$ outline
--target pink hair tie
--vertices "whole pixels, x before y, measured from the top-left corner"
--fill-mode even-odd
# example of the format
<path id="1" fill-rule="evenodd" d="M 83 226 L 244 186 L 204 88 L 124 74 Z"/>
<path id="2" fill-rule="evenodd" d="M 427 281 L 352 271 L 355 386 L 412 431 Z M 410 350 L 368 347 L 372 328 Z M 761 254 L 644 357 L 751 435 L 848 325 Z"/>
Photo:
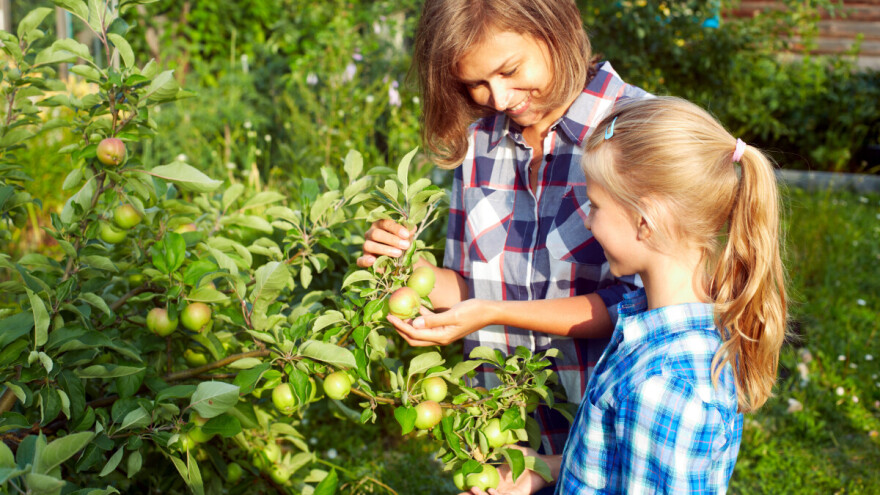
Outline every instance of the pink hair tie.
<path id="1" fill-rule="evenodd" d="M 736 142 L 736 145 L 732 160 L 735 162 L 739 162 L 744 154 L 746 147 L 746 143 L 738 138 Z"/>

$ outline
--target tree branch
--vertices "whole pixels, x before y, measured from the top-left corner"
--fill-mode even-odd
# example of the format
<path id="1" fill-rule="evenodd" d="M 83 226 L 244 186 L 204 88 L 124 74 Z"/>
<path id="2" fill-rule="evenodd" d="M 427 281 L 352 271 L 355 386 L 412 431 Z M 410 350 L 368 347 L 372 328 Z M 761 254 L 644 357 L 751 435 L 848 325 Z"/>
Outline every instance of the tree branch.
<path id="1" fill-rule="evenodd" d="M 263 349 L 232 355 L 217 361 L 199 367 L 173 373 L 166 374 L 163 378 L 166 381 L 178 381 L 193 378 L 199 375 L 214 369 L 220 368 L 240 359 L 251 357 L 265 357 L 271 354 L 270 349 Z"/>

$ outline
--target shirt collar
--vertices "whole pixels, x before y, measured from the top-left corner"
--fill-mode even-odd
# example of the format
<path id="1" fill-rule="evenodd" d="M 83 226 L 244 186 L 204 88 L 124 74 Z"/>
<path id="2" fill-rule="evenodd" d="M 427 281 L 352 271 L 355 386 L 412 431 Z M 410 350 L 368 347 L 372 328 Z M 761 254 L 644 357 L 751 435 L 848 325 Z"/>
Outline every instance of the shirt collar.
<path id="1" fill-rule="evenodd" d="M 551 128 L 559 126 L 568 138 L 580 148 L 589 131 L 593 127 L 607 114 L 616 99 L 620 89 L 624 84 L 609 62 L 601 62 L 598 67 L 598 71 L 596 75 L 578 96 L 563 116 L 551 125 Z M 521 129 L 501 111 L 484 120 L 486 129 L 491 129 L 491 138 L 489 144 L 489 151 L 495 148 L 506 135 L 511 134 L 513 139 L 518 142 L 522 142 Z M 607 106 L 606 111 L 597 111 L 598 107 L 595 103 L 597 99 L 604 100 L 610 100 L 611 104 Z"/>
<path id="2" fill-rule="evenodd" d="M 623 341 L 629 346 L 649 340 L 653 340 L 684 331 L 706 328 L 714 328 L 714 305 L 707 303 L 688 303 L 669 306 L 649 310 L 647 297 L 643 287 L 636 291 L 625 294 L 618 310 L 619 317 L 618 324 L 623 334 Z"/>

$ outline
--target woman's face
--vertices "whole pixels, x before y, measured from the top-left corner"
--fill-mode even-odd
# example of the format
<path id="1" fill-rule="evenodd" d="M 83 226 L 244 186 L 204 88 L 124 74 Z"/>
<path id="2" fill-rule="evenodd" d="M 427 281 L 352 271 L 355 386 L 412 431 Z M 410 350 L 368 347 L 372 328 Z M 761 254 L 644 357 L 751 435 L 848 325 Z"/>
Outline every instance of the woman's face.
<path id="1" fill-rule="evenodd" d="M 467 87 L 471 97 L 476 103 L 505 113 L 520 126 L 526 127 L 559 117 L 553 108 L 547 108 L 545 100 L 552 83 L 552 75 L 550 55 L 547 44 L 530 36 L 490 28 L 483 40 L 470 47 L 458 63 L 457 77 Z M 545 122 L 548 127 L 553 122 Z"/>

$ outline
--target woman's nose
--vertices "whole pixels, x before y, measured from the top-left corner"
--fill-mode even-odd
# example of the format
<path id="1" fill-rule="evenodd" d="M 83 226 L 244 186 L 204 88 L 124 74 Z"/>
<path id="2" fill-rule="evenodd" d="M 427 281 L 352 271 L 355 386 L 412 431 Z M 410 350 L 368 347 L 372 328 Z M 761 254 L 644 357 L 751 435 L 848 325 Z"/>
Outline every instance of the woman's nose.
<path id="1" fill-rule="evenodd" d="M 497 111 L 503 111 L 507 109 L 511 101 L 511 93 L 512 93 L 502 81 L 489 81 L 489 87 L 491 100 L 490 103 Z"/>

